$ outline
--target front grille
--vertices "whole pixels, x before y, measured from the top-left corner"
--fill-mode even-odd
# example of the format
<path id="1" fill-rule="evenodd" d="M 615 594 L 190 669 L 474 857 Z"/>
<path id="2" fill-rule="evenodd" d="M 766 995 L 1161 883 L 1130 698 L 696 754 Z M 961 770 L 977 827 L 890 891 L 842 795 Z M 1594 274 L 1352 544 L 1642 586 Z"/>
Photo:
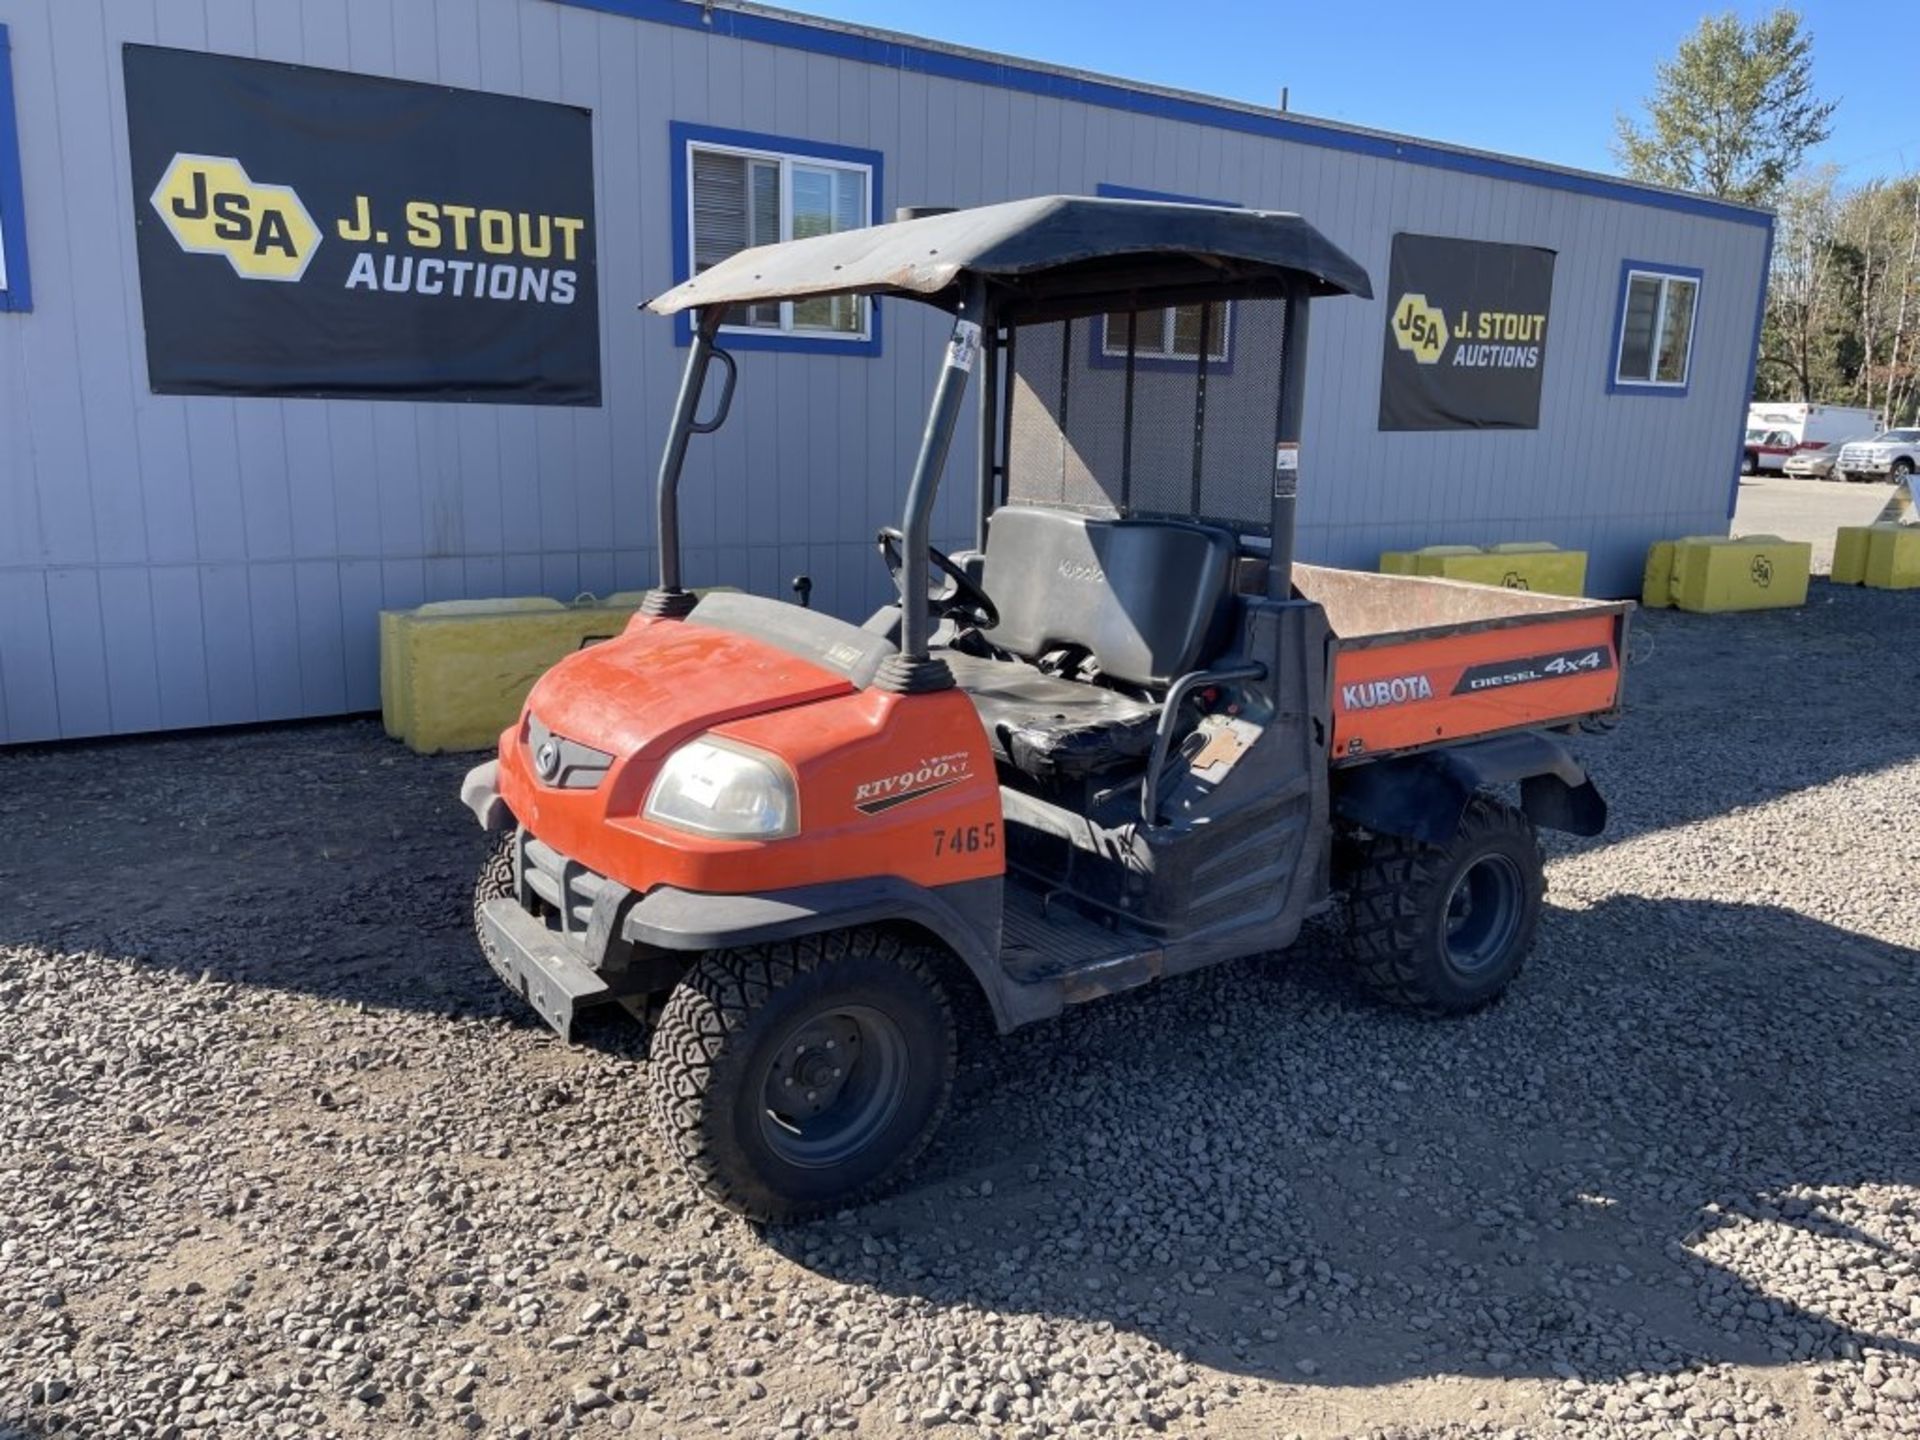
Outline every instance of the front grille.
<path id="1" fill-rule="evenodd" d="M 537 778 L 542 784 L 561 789 L 594 789 L 602 782 L 612 764 L 612 755 L 554 733 L 536 716 L 529 716 L 525 743 Z"/>
<path id="2" fill-rule="evenodd" d="M 523 892 L 537 898 L 556 919 L 561 932 L 571 938 L 584 938 L 591 922 L 595 904 L 609 883 L 606 878 L 568 857 L 522 830 L 520 875 Z"/>

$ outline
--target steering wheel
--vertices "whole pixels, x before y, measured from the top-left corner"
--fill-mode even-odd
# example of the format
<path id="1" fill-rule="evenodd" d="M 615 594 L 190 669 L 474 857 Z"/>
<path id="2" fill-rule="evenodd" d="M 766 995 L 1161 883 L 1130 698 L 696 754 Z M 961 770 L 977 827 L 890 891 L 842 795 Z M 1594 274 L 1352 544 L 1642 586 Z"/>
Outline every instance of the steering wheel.
<path id="1" fill-rule="evenodd" d="M 995 603 L 951 558 L 929 544 L 928 556 L 934 566 L 950 582 L 943 588 L 926 596 L 929 606 L 935 618 L 953 618 L 978 629 L 993 629 L 1001 619 Z M 876 541 L 897 591 L 901 589 L 904 537 L 898 527 L 883 527 L 877 532 Z"/>

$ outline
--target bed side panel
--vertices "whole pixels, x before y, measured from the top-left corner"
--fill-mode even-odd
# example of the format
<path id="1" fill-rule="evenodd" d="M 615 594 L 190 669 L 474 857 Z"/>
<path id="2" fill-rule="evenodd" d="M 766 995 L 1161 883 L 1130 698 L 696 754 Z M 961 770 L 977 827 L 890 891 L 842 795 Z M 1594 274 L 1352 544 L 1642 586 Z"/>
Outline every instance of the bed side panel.
<path id="1" fill-rule="evenodd" d="M 1475 736 L 1564 723 L 1617 708 L 1621 685 L 1620 615 L 1600 613 L 1335 649 L 1333 697 L 1334 757 L 1338 760 L 1418 748 Z"/>

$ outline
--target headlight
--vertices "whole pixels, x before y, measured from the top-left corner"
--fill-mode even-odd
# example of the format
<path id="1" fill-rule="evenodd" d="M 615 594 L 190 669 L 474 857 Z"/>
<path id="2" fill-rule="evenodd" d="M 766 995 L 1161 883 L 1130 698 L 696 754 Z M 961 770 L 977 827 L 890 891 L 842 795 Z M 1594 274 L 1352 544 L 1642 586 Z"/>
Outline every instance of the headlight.
<path id="1" fill-rule="evenodd" d="M 644 810 L 647 817 L 681 829 L 727 838 L 772 839 L 792 835 L 798 830 L 798 809 L 793 777 L 783 762 L 763 752 L 716 739 L 695 739 L 669 755 L 653 785 Z"/>

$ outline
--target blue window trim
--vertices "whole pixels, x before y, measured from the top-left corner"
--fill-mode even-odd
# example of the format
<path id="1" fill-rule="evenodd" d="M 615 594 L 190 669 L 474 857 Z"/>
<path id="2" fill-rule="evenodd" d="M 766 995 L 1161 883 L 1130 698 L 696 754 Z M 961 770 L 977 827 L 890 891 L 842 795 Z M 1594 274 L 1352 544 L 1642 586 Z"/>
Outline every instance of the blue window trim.
<path id="1" fill-rule="evenodd" d="M 0 23 L 0 244 L 4 245 L 7 287 L 0 290 L 0 311 L 27 312 L 32 310 L 31 282 L 25 224 L 23 183 L 11 64 L 11 53 L 8 26 Z"/>
<path id="2" fill-rule="evenodd" d="M 871 175 L 869 224 L 879 224 L 883 213 L 883 153 L 861 148 L 671 120 L 669 127 L 672 164 L 672 259 L 675 284 L 691 277 L 689 145 L 703 143 L 869 167 Z M 724 344 L 727 349 L 872 357 L 882 353 L 882 308 L 877 298 L 870 298 L 868 335 L 863 340 L 836 340 L 818 336 L 737 329 L 726 330 Z M 684 311 L 674 315 L 675 344 L 685 347 L 692 342 L 692 315 Z"/>
<path id="3" fill-rule="evenodd" d="M 1101 197 L 1217 206 L 1225 208 L 1243 208 L 1239 203 L 1110 183 L 1099 182 L 1094 193 Z M 1103 343 L 1105 326 L 1101 316 L 1101 323 L 1088 325 L 1088 363 L 1092 369 L 1125 371 L 1127 363 L 1124 357 L 1108 354 Z M 1134 364 L 1136 372 L 1171 372 L 1191 374 L 1198 369 L 1198 360 L 1171 356 L 1147 356 L 1136 354 Z M 1207 373 L 1210 377 L 1232 374 L 1237 325 L 1232 316 L 1233 302 L 1228 302 L 1227 346 L 1224 359 L 1208 359 Z"/>
<path id="4" fill-rule="evenodd" d="M 1704 294 L 1703 271 L 1697 268 L 1668 263 L 1626 259 L 1621 264 L 1615 319 L 1607 362 L 1606 392 L 1613 395 L 1684 398 L 1690 393 L 1692 373 L 1692 341 L 1697 332 L 1701 299 Z M 1618 378 L 1618 369 L 1631 274 L 1635 273 L 1693 280 L 1696 286 L 1695 304 L 1690 320 L 1685 382 L 1677 385 L 1646 382 L 1623 381 Z"/>
<path id="5" fill-rule="evenodd" d="M 556 0 L 560 3 L 633 19 L 937 77 L 1174 120 L 1471 175 L 1762 227 L 1772 225 L 1769 212 L 1707 197 L 1643 187 L 1597 175 L 1553 168 L 1534 162 L 1457 149 L 1404 136 L 1348 128 L 1186 96 L 1158 93 L 997 57 L 961 53 L 931 45 L 815 25 L 771 15 L 715 7 L 709 10 L 693 0 Z"/>

